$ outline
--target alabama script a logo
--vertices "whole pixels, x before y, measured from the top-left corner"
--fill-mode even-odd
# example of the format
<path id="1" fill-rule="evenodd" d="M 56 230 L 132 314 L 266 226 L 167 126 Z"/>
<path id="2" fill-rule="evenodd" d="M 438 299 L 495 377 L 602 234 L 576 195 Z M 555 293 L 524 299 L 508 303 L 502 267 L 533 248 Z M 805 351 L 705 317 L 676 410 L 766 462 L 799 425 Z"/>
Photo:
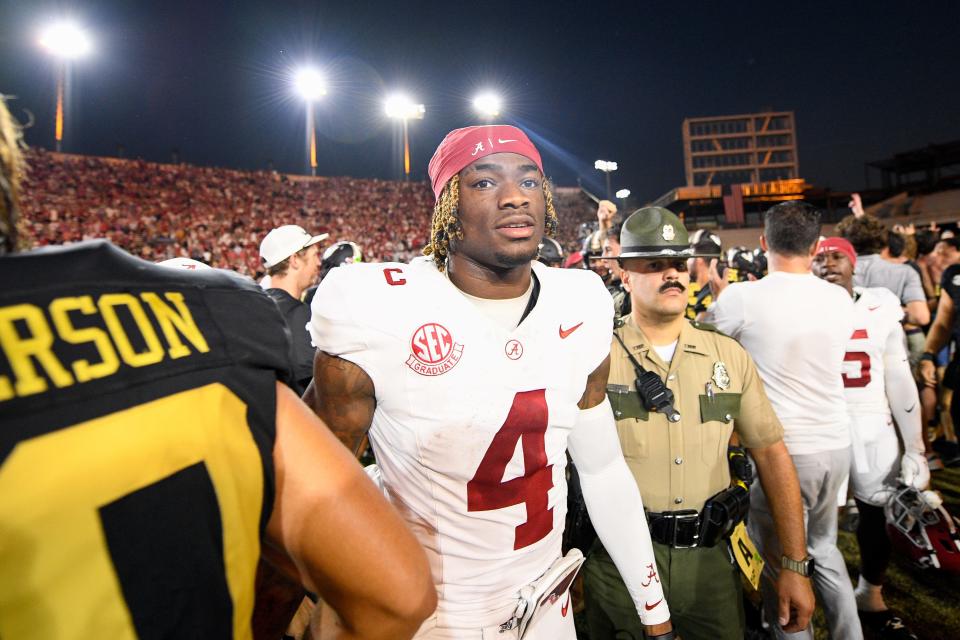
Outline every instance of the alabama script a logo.
<path id="1" fill-rule="evenodd" d="M 406 362 L 407 366 L 420 375 L 429 376 L 436 376 L 445 373 L 453 368 L 461 359 L 464 347 L 455 341 L 451 333 L 442 325 L 435 323 L 427 323 L 418 328 L 414 333 L 411 339 L 411 354 Z"/>

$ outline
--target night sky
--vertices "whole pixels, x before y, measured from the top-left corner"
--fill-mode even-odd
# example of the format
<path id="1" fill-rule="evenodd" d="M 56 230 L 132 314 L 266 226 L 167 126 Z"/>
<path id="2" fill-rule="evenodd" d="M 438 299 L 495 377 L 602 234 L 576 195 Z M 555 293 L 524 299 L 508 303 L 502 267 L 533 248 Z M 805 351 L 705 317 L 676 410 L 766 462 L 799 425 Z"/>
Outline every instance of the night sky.
<path id="1" fill-rule="evenodd" d="M 36 122 L 26 135 L 29 144 L 53 148 L 54 64 L 36 43 L 38 31 L 50 16 L 71 15 L 94 32 L 95 54 L 74 64 L 64 151 L 113 156 L 123 144 L 126 156 L 167 162 L 176 148 L 182 161 L 203 165 L 305 172 L 304 105 L 291 91 L 288 74 L 301 63 L 313 62 L 328 75 L 328 95 L 318 106 L 319 174 L 390 178 L 400 175 L 396 126 L 381 114 L 385 94 L 400 88 L 427 106 L 426 120 L 411 123 L 414 178 L 424 178 L 429 157 L 446 131 L 477 122 L 469 103 L 479 88 L 494 88 L 505 96 L 504 120 L 527 129 L 543 153 L 547 172 L 558 185 L 575 185 L 579 176 L 593 191 L 602 192 L 602 177 L 592 167 L 598 157 L 620 162 L 613 188 L 629 187 L 639 200 L 649 200 L 684 182 L 680 126 L 684 117 L 734 114 L 771 108 L 796 111 L 801 176 L 818 186 L 849 190 L 864 186 L 864 163 L 911 148 L 960 138 L 960 2 L 705 3 L 627 2 L 265 2 L 205 0 L 47 2 L 0 0 L 0 92 L 19 98 L 11 104 L 21 121 L 29 110 Z"/>

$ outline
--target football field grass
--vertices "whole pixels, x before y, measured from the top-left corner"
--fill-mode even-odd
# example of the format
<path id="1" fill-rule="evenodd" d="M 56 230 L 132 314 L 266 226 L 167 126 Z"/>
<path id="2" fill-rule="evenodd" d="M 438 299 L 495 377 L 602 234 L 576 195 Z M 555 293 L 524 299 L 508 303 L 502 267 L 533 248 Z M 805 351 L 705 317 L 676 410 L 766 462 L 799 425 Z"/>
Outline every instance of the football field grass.
<path id="1" fill-rule="evenodd" d="M 921 640 L 960 640 L 960 576 L 952 576 L 942 571 L 916 569 L 908 562 L 895 554 L 888 572 L 888 579 L 884 591 L 885 599 L 889 607 L 897 612 Z M 960 466 L 932 472 L 932 486 L 943 494 L 947 509 L 955 515 L 960 515 Z M 856 580 L 859 557 L 857 542 L 853 533 L 841 531 L 838 544 L 845 558 L 852 580 Z M 829 638 L 824 628 L 822 616 L 818 616 L 816 639 Z"/>

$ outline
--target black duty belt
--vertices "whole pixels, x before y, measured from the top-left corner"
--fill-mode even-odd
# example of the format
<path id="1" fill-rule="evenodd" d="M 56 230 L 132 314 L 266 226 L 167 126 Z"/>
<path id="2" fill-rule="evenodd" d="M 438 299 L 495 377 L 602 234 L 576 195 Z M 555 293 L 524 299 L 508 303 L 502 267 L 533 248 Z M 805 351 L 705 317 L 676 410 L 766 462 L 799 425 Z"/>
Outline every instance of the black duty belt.
<path id="1" fill-rule="evenodd" d="M 678 548 L 711 547 L 730 536 L 737 524 L 745 520 L 749 510 L 749 490 L 743 485 L 733 485 L 709 498 L 700 512 L 693 509 L 663 512 L 647 512 L 647 516 L 651 538 L 656 542 Z"/>
<path id="2" fill-rule="evenodd" d="M 655 542 L 677 548 L 692 548 L 702 546 L 700 537 L 702 521 L 698 511 L 690 509 L 667 512 L 648 512 L 647 515 L 651 537 Z"/>

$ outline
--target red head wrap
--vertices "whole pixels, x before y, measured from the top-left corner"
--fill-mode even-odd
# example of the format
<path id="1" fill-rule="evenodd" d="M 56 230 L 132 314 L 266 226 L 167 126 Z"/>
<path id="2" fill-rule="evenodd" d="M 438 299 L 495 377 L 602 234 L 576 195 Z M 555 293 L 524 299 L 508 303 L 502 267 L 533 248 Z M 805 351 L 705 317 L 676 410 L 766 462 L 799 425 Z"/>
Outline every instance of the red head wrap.
<path id="1" fill-rule="evenodd" d="M 448 181 L 466 167 L 482 157 L 497 153 L 517 153 L 532 160 L 543 174 L 542 160 L 538 151 L 523 131 L 515 127 L 507 125 L 484 125 L 457 129 L 448 133 L 438 147 L 428 165 L 428 170 L 434 193 L 437 199 Z"/>
<path id="2" fill-rule="evenodd" d="M 829 237 L 821 240 L 817 250 L 817 254 L 828 252 L 840 252 L 846 255 L 849 259 L 853 267 L 856 263 L 856 253 L 851 243 L 846 239 L 839 237 Z"/>

